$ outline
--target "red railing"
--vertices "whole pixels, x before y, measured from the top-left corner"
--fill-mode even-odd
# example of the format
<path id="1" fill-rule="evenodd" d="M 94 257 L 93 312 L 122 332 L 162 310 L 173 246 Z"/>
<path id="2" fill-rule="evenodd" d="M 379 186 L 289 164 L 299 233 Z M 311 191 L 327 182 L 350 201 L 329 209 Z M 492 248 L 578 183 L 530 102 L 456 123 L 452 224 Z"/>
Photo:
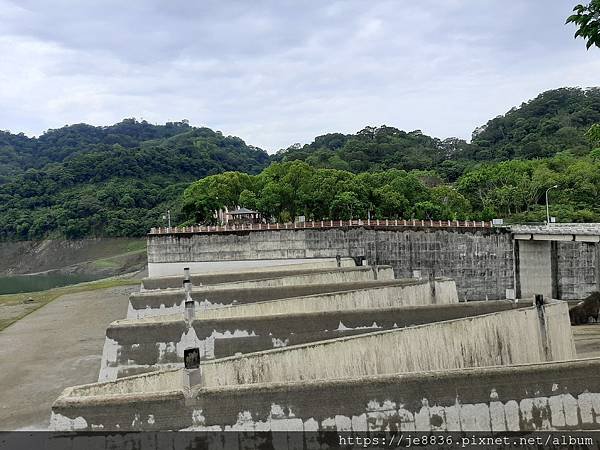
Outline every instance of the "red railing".
<path id="1" fill-rule="evenodd" d="M 334 220 L 313 221 L 290 223 L 264 223 L 233 225 L 213 226 L 163 227 L 153 227 L 150 231 L 150 235 L 167 234 L 215 233 L 220 233 L 236 231 L 259 231 L 274 230 L 297 229 L 323 229 L 357 227 L 411 228 L 421 227 L 436 228 L 492 228 L 492 222 L 486 221 L 461 221 L 439 220 L 419 220 L 413 219 L 409 220 L 397 219 L 379 219 L 363 220 L 348 220 L 350 221 Z"/>

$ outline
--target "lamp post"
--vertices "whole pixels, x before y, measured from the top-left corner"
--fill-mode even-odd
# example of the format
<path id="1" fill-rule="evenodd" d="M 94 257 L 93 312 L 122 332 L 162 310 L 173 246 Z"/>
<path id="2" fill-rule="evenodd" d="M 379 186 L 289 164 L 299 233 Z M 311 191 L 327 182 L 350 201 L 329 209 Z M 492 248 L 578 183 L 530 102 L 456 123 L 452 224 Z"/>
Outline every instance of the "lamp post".
<path id="1" fill-rule="evenodd" d="M 167 220 L 168 222 L 168 227 L 171 228 L 171 217 L 170 210 L 167 210 L 167 215 L 163 215 L 163 220 Z"/>
<path id="2" fill-rule="evenodd" d="M 558 188 L 558 185 L 554 185 L 547 189 L 545 194 L 546 202 L 547 221 L 547 225 L 548 227 L 550 223 L 549 206 L 548 194 L 551 189 Z"/>

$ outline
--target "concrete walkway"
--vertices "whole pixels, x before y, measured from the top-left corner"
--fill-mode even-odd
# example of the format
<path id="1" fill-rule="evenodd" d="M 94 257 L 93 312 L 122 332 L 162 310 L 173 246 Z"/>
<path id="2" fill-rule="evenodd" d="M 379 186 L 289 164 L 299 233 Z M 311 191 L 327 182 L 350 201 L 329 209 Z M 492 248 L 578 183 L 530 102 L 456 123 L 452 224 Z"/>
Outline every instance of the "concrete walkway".
<path id="1" fill-rule="evenodd" d="M 126 317 L 128 294 L 140 288 L 136 286 L 126 286 L 63 296 L 34 312 L 0 332 L 0 430 L 27 429 L 31 430 L 44 429 L 48 427 L 52 403 L 67 386 L 97 382 L 106 328 L 109 322 Z"/>

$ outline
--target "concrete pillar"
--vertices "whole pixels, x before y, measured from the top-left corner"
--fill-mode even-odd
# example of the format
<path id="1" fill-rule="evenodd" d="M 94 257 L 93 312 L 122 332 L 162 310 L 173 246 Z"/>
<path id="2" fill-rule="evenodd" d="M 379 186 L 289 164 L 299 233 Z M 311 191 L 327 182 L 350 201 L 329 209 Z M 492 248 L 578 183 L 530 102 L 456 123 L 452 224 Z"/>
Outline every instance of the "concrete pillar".
<path id="1" fill-rule="evenodd" d="M 185 294 L 184 305 L 184 311 L 183 309 L 184 319 L 188 327 L 191 325 L 195 317 L 195 304 L 191 296 L 192 286 L 190 276 L 190 272 L 189 268 L 184 268 L 184 275 L 183 286 Z"/>
<path id="2" fill-rule="evenodd" d="M 536 307 L 538 315 L 538 320 L 540 332 L 543 355 L 546 361 L 552 361 L 552 354 L 549 342 L 547 330 L 545 311 L 544 300 L 544 296 L 540 294 L 535 294 L 534 299 L 534 304 Z"/>
<path id="3" fill-rule="evenodd" d="M 195 317 L 195 302 L 190 298 L 189 298 L 185 300 L 184 309 L 184 318 L 187 323 L 191 325 Z"/>
<path id="4" fill-rule="evenodd" d="M 561 299 L 559 288 L 558 261 L 558 241 L 550 241 L 550 249 L 551 279 L 551 298 L 556 299 Z"/>
<path id="5" fill-rule="evenodd" d="M 600 241 L 599 243 L 595 243 L 595 268 L 596 286 L 596 290 L 600 292 Z"/>

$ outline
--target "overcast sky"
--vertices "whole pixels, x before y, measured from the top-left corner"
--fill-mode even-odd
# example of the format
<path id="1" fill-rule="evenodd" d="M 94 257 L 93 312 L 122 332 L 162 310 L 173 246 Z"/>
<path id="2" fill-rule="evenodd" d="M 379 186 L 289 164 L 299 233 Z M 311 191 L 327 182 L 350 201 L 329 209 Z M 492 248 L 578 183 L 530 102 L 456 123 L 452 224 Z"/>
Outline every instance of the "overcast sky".
<path id="1" fill-rule="evenodd" d="M 47 129 L 82 122 L 105 126 L 130 116 L 156 123 L 183 119 L 239 137 L 271 152 L 297 142 L 306 143 L 327 132 L 353 133 L 368 125 L 388 125 L 409 131 L 416 129 L 441 138 L 453 136 L 469 138 L 474 128 L 545 90 L 565 86 L 600 86 L 600 49 L 585 50 L 585 41 L 573 39 L 574 25 L 563 25 L 576 1 L 508 0 L 285 1 L 75 0 L 0 0 L 0 128 L 35 136 Z"/>

